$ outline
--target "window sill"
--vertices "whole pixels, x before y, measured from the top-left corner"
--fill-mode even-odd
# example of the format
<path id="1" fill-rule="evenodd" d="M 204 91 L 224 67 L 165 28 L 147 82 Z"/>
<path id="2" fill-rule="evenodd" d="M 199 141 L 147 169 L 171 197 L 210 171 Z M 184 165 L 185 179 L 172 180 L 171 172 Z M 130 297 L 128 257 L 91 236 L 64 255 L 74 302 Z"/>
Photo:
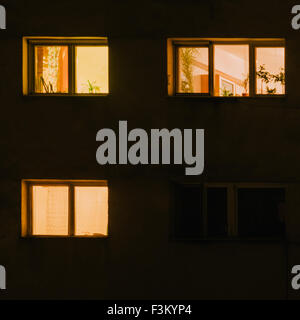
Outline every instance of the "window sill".
<path id="1" fill-rule="evenodd" d="M 287 239 L 283 237 L 255 237 L 249 238 L 234 237 L 212 238 L 214 237 L 208 238 L 175 238 L 173 237 L 169 239 L 172 242 L 193 243 L 201 243 L 205 244 L 225 242 L 228 243 L 284 243 L 288 240 Z"/>
<path id="2" fill-rule="evenodd" d="M 245 96 L 232 96 L 228 97 L 218 96 L 211 96 L 195 94 L 177 94 L 173 95 L 169 95 L 166 97 L 171 98 L 178 98 L 199 99 L 203 99 L 221 101 L 230 101 L 243 100 L 262 99 L 280 99 L 285 100 L 287 97 L 287 95 L 265 95 Z"/>
<path id="3" fill-rule="evenodd" d="M 29 95 L 23 94 L 23 97 L 27 98 L 34 97 L 62 97 L 75 98 L 73 97 L 80 98 L 97 98 L 101 97 L 101 98 L 110 96 L 110 93 L 107 93 L 103 94 L 27 94 Z"/>
<path id="4" fill-rule="evenodd" d="M 104 239 L 104 240 L 109 238 L 109 236 L 102 235 L 104 236 L 99 235 L 95 236 L 58 236 L 44 235 L 40 235 L 38 236 L 21 236 L 20 239 L 28 240 L 31 239 L 63 239 L 67 240 L 70 239 Z"/>

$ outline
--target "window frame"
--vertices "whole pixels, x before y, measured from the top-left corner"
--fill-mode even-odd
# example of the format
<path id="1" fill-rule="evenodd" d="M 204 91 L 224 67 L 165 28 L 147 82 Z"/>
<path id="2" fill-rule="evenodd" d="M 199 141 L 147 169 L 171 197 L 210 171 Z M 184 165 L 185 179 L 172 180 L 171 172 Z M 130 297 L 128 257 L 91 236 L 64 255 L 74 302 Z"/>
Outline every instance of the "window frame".
<path id="1" fill-rule="evenodd" d="M 168 52 L 167 57 L 168 61 L 167 65 L 168 83 L 168 96 L 195 97 L 205 97 L 221 99 L 233 98 L 234 99 L 240 98 L 275 97 L 284 97 L 287 95 L 286 56 L 286 50 L 285 39 L 281 38 L 267 39 L 261 39 L 247 38 L 243 39 L 229 38 L 201 38 L 183 39 L 169 38 L 167 41 L 167 48 Z M 214 95 L 214 83 L 215 79 L 214 70 L 214 45 L 249 45 L 249 96 L 233 96 L 227 97 Z M 178 92 L 178 74 L 179 70 L 178 49 L 181 47 L 207 47 L 209 56 L 208 63 L 208 75 L 209 93 L 182 93 Z M 260 47 L 283 47 L 285 50 L 284 62 L 285 76 L 285 94 L 256 94 L 256 48 Z"/>
<path id="2" fill-rule="evenodd" d="M 255 73 L 254 72 L 253 79 L 252 79 L 254 83 L 253 84 L 254 95 L 257 97 L 274 96 L 284 97 L 287 93 L 287 85 L 286 60 L 287 62 L 286 55 L 286 48 L 285 43 L 268 41 L 270 42 L 262 42 L 255 45 L 252 49 L 253 60 Z M 285 80 L 285 90 L 284 88 L 285 93 L 283 94 L 261 94 L 257 93 L 257 89 L 256 72 L 256 49 L 259 48 L 271 48 L 273 47 L 280 48 L 284 48 L 285 55 L 284 56 L 284 60 Z M 250 86 L 250 82 L 249 80 L 249 84 Z"/>
<path id="3" fill-rule="evenodd" d="M 199 183 L 190 184 L 180 183 L 179 185 L 185 188 L 194 187 L 200 187 L 201 189 L 199 196 L 200 201 L 202 201 L 202 207 L 199 213 L 202 217 L 202 223 L 199 227 L 203 235 L 200 237 L 195 238 L 185 237 L 184 238 L 176 235 L 175 225 L 173 225 L 173 237 L 177 240 L 199 240 L 208 241 L 212 240 L 229 241 L 248 241 L 261 241 L 284 240 L 286 237 L 286 229 L 282 236 L 248 237 L 240 236 L 238 230 L 238 190 L 245 188 L 264 188 L 268 189 L 273 188 L 280 189 L 284 189 L 286 195 L 288 188 L 287 184 L 281 183 L 252 183 L 240 182 L 236 183 L 228 182 L 209 182 L 201 184 Z M 209 236 L 208 233 L 207 190 L 209 188 L 227 188 L 227 226 L 228 228 L 226 237 L 221 237 Z M 285 217 L 285 229 L 286 227 L 286 215 Z"/>
<path id="4" fill-rule="evenodd" d="M 24 238 L 108 238 L 109 232 L 109 188 L 107 180 L 62 180 L 52 179 L 48 180 L 42 179 L 23 179 L 21 183 L 21 237 Z M 68 186 L 68 235 L 34 235 L 32 232 L 32 205 L 33 201 L 32 194 L 32 190 L 33 186 Z M 101 234 L 93 235 L 75 235 L 75 200 L 74 189 L 79 186 L 92 187 L 108 187 L 108 218 L 107 235 L 99 235 Z"/>
<path id="5" fill-rule="evenodd" d="M 74 38 L 70 37 L 62 38 L 47 38 L 25 37 L 25 42 L 24 47 L 28 47 L 26 53 L 23 48 L 23 55 L 26 54 L 28 59 L 23 59 L 23 72 L 27 73 L 27 84 L 27 88 L 24 88 L 25 84 L 23 84 L 23 93 L 26 95 L 26 91 L 29 96 L 82 96 L 86 97 L 105 96 L 109 95 L 109 92 L 105 93 L 76 93 L 76 72 L 75 68 L 76 60 L 76 55 L 75 51 L 77 46 L 85 46 L 108 47 L 109 51 L 109 47 L 107 38 Z M 68 93 L 41 93 L 35 92 L 35 46 L 68 46 Z M 108 89 L 109 87 L 109 56 L 108 58 Z M 26 66 L 27 72 L 24 69 L 24 65 L 26 62 Z"/>

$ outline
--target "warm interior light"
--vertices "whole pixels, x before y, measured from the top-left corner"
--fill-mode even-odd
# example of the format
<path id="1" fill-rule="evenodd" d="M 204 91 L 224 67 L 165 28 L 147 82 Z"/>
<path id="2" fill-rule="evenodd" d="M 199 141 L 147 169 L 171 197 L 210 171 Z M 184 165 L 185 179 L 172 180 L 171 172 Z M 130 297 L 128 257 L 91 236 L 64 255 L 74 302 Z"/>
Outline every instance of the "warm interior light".
<path id="1" fill-rule="evenodd" d="M 91 94 L 100 93 L 109 93 L 108 84 L 108 46 L 76 46 L 76 93 L 87 93 Z"/>
<path id="2" fill-rule="evenodd" d="M 178 49 L 179 63 L 179 68 L 178 79 L 179 77 L 177 92 L 184 93 L 209 93 L 208 78 L 208 48 L 185 47 L 181 47 Z"/>
<path id="3" fill-rule="evenodd" d="M 285 94 L 285 49 L 282 47 L 265 47 L 263 48 L 256 48 L 256 92 L 259 94 Z"/>
<path id="4" fill-rule="evenodd" d="M 68 93 L 68 46 L 35 46 L 35 93 Z"/>
<path id="5" fill-rule="evenodd" d="M 82 235 L 86 236 L 97 235 L 107 235 L 108 217 L 108 187 L 75 187 L 75 235 Z"/>
<path id="6" fill-rule="evenodd" d="M 35 235 L 68 235 L 68 192 L 69 188 L 66 186 L 32 186 L 32 234 Z"/>
<path id="7" fill-rule="evenodd" d="M 214 94 L 217 96 L 245 96 L 249 95 L 249 45 L 214 45 Z"/>

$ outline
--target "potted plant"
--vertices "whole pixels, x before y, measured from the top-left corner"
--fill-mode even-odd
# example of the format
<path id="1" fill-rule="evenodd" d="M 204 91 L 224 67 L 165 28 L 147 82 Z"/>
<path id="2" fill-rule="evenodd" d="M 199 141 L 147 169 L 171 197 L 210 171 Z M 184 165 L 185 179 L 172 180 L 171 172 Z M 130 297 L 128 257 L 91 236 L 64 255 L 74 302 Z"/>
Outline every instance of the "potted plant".
<path id="1" fill-rule="evenodd" d="M 281 67 L 280 72 L 278 74 L 272 75 L 273 79 L 275 83 L 278 82 L 280 82 L 282 87 L 282 92 L 284 92 L 285 78 L 285 74 L 284 69 L 285 68 Z"/>
<path id="2" fill-rule="evenodd" d="M 247 74 L 247 75 L 244 80 L 243 79 L 242 85 L 244 89 L 244 93 L 243 91 L 242 96 L 248 96 L 248 88 L 249 78 L 249 74 Z"/>
<path id="3" fill-rule="evenodd" d="M 194 92 L 193 85 L 193 62 L 195 53 L 195 49 L 193 48 L 183 48 L 181 52 L 181 57 L 182 71 L 185 78 L 186 79 L 181 81 L 181 91 L 185 93 L 190 93 Z"/>
<path id="4" fill-rule="evenodd" d="M 227 88 L 222 88 L 222 94 L 220 95 L 225 96 L 229 97 L 234 95 L 233 94 L 230 90 L 225 89 Z"/>
<path id="5" fill-rule="evenodd" d="M 267 71 L 264 64 L 262 65 L 260 65 L 258 71 L 256 72 L 257 76 L 261 79 L 261 94 L 263 94 L 263 83 L 265 83 L 266 84 L 267 92 L 270 93 L 267 91 L 271 90 L 268 86 L 268 85 L 272 79 L 272 75 Z"/>
<path id="6" fill-rule="evenodd" d="M 87 85 L 89 93 L 96 93 L 100 92 L 100 87 L 96 85 L 96 81 L 92 81 L 92 82 L 88 80 L 87 79 L 88 84 Z"/>
<path id="7" fill-rule="evenodd" d="M 267 85 L 266 89 L 268 94 L 275 94 L 276 92 L 276 88 L 269 88 Z"/>

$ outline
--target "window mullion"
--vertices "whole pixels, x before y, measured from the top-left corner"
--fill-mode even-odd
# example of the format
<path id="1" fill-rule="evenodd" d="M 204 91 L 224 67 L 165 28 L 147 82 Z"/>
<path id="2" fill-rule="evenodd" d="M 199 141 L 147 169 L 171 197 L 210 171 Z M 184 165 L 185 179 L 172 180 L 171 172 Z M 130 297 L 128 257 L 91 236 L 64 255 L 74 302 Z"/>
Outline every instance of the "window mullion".
<path id="1" fill-rule="evenodd" d="M 202 224 L 203 222 L 202 231 L 204 237 L 207 237 L 208 234 L 207 229 L 207 188 L 205 185 L 203 188 L 203 194 L 202 198 L 203 204 L 202 209 L 203 207 Z M 200 198 L 201 200 L 201 196 L 200 194 Z"/>
<path id="2" fill-rule="evenodd" d="M 255 54 L 255 47 L 253 43 L 250 43 L 249 46 L 249 96 L 255 96 L 256 94 L 256 79 L 255 75 L 256 71 Z"/>
<path id="3" fill-rule="evenodd" d="M 227 218 L 228 232 L 228 236 L 231 237 L 236 236 L 237 234 L 236 226 L 237 218 L 236 220 L 235 195 L 235 189 L 233 185 L 229 185 L 227 188 Z"/>
<path id="4" fill-rule="evenodd" d="M 178 75 L 179 69 L 179 62 L 178 47 L 174 45 L 173 50 L 174 61 L 173 70 L 173 76 L 174 74 L 173 81 L 174 91 L 176 94 L 179 90 L 178 89 L 178 83 L 179 79 Z"/>
<path id="5" fill-rule="evenodd" d="M 214 49 L 213 44 L 211 41 L 208 48 L 209 50 L 209 94 L 210 96 L 214 96 Z"/>
<path id="6" fill-rule="evenodd" d="M 33 220 L 32 216 L 33 210 L 33 191 L 32 193 L 33 187 L 32 189 L 32 184 L 29 184 L 28 189 L 28 196 L 29 198 L 27 210 L 27 227 L 29 227 L 28 233 L 31 237 L 33 234 Z"/>
<path id="7" fill-rule="evenodd" d="M 68 46 L 69 52 L 69 56 L 68 54 L 69 60 L 69 64 L 68 62 L 69 70 L 69 94 L 71 94 L 71 95 L 75 93 L 75 47 L 73 44 L 69 44 Z"/>
<path id="8" fill-rule="evenodd" d="M 34 93 L 35 91 L 35 54 L 34 45 L 30 43 L 28 45 L 28 81 L 29 93 Z"/>
<path id="9" fill-rule="evenodd" d="M 75 203 L 74 190 L 74 186 L 75 185 L 71 184 L 69 186 L 69 236 L 74 236 L 75 232 L 75 206 L 74 201 Z"/>

